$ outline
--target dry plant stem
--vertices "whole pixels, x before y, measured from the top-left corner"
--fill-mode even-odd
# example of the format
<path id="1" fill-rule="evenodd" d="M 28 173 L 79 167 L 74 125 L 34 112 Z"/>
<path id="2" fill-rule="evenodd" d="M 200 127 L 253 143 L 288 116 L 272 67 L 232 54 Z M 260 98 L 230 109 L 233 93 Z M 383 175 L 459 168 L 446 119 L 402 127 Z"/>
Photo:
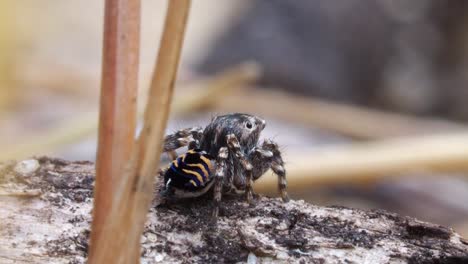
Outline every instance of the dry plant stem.
<path id="1" fill-rule="evenodd" d="M 246 62 L 227 69 L 211 78 L 199 81 L 193 85 L 189 85 L 198 88 L 192 89 L 180 89 L 179 91 L 185 94 L 190 93 L 190 96 L 176 96 L 171 109 L 171 114 L 181 114 L 211 106 L 216 102 L 233 90 L 239 91 L 239 89 L 247 88 L 246 84 L 256 81 L 261 75 L 261 69 L 258 64 L 251 62 Z"/>
<path id="2" fill-rule="evenodd" d="M 134 151 L 132 160 L 126 170 L 123 178 L 119 185 L 119 189 L 114 198 L 114 206 L 111 211 L 108 226 L 105 230 L 106 238 L 98 249 L 96 263 L 133 263 L 140 257 L 139 244 L 149 206 L 153 197 L 153 185 L 154 173 L 159 165 L 159 160 L 162 148 L 162 142 L 169 113 L 172 96 L 186 25 L 190 4 L 189 0 L 172 0 L 169 1 L 162 39 L 155 70 L 150 89 L 150 93 L 145 114 L 144 127 Z"/>
<path id="3" fill-rule="evenodd" d="M 140 10 L 140 0 L 107 0 L 105 4 L 103 57 L 100 104 L 99 126 L 96 171 L 96 180 L 94 196 L 94 204 L 92 230 L 91 234 L 90 263 L 104 263 L 96 261 L 97 251 L 102 247 L 101 243 L 106 243 L 107 237 L 103 237 L 102 231 L 106 226 L 113 203 L 113 196 L 116 191 L 118 181 L 122 177 L 124 166 L 128 161 L 133 148 L 136 123 L 136 101 L 138 82 Z"/>
<path id="4" fill-rule="evenodd" d="M 0 154 L 0 160 L 9 160 L 25 158 L 35 155 L 41 155 L 50 154 L 61 146 L 74 143 L 89 136 L 94 132 L 96 132 L 98 125 L 97 112 L 91 112 L 82 114 L 72 119 L 64 121 L 61 123 L 51 127 L 46 132 L 37 132 L 21 142 L 17 144 L 8 144 L 4 145 L 4 149 Z"/>
<path id="5" fill-rule="evenodd" d="M 134 217 L 135 224 L 131 225 L 132 232 L 136 235 L 130 238 L 139 243 L 147 213 L 153 197 L 154 174 L 158 168 L 166 126 L 170 110 L 172 98 L 185 32 L 191 1 L 189 0 L 173 0 L 169 2 L 163 34 L 149 93 L 149 96 L 144 118 L 144 126 L 139 139 L 139 145 L 135 179 L 136 187 L 135 197 L 132 208 L 135 212 Z"/>
<path id="6" fill-rule="evenodd" d="M 406 173 L 426 171 L 435 172 L 458 172 L 468 170 L 468 133 L 450 134 L 394 139 L 371 143 L 357 143 L 344 146 L 325 148 L 294 155 L 289 155 L 285 157 L 288 173 L 288 188 L 296 190 L 309 188 L 325 184 L 366 183 L 385 177 L 395 177 L 402 176 Z M 255 189 L 261 192 L 273 193 L 276 189 L 276 179 L 272 177 L 262 177 L 257 183 Z"/>
<path id="7" fill-rule="evenodd" d="M 238 111 L 240 110 L 296 122 L 325 129 L 358 139 L 379 139 L 411 135 L 430 134 L 437 132 L 441 132 L 467 130 L 468 126 L 448 121 L 429 118 L 422 118 L 370 109 L 362 107 L 330 102 L 325 100 L 301 97 L 279 92 L 262 90 L 258 91 L 249 90 L 248 93 L 238 94 L 218 101 L 216 108 L 228 112 Z M 272 107 L 272 101 L 275 105 L 279 105 L 282 107 Z"/>
<path id="8" fill-rule="evenodd" d="M 244 63 L 228 69 L 219 73 L 213 77 L 198 81 L 189 87 L 179 87 L 183 94 L 190 93 L 190 96 L 176 96 L 171 108 L 171 114 L 179 115 L 212 105 L 215 101 L 219 100 L 221 96 L 226 96 L 242 88 L 246 87 L 248 83 L 255 81 L 260 75 L 261 71 L 259 66 L 253 63 Z M 96 112 L 87 113 L 79 115 L 72 119 L 58 124 L 44 133 L 36 133 L 30 137 L 30 139 L 20 144 L 3 144 L 3 150 L 0 154 L 0 160 L 17 159 L 27 158 L 33 155 L 39 155 L 50 154 L 57 149 L 65 145 L 74 143 L 91 135 L 96 131 L 98 124 L 96 117 Z M 138 117 L 143 116 L 143 109 L 138 109 Z"/>
<path id="9" fill-rule="evenodd" d="M 31 190 L 17 191 L 9 192 L 1 191 L 0 189 L 0 196 L 10 196 L 15 197 L 28 198 L 37 197 L 41 195 L 42 194 L 40 190 Z"/>

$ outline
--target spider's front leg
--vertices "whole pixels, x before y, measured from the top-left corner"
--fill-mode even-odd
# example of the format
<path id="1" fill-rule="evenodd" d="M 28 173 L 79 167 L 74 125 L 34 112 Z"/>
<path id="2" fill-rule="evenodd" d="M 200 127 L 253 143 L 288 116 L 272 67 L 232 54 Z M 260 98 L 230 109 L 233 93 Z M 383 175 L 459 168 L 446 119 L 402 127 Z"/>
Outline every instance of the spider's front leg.
<path id="1" fill-rule="evenodd" d="M 156 190 L 157 198 L 155 199 L 159 199 L 159 203 L 161 203 L 162 204 L 167 202 L 167 201 L 172 199 L 170 191 L 165 184 L 164 175 L 167 169 L 168 168 L 164 169 L 159 168 L 161 169 L 158 169 L 157 177 L 160 179 L 156 182 L 159 183 L 155 186 Z"/>
<path id="2" fill-rule="evenodd" d="M 216 169 L 214 179 L 214 188 L 213 192 L 214 198 L 213 219 L 216 223 L 218 217 L 219 211 L 220 201 L 221 201 L 223 181 L 225 175 L 226 167 L 226 160 L 228 156 L 228 149 L 225 147 L 223 147 L 219 149 L 218 155 L 216 159 Z"/>
<path id="3" fill-rule="evenodd" d="M 165 137 L 164 142 L 163 152 L 168 152 L 172 159 L 177 159 L 177 154 L 175 150 L 182 147 L 188 146 L 189 149 L 199 148 L 199 143 L 201 139 L 204 130 L 200 127 L 195 127 L 193 128 L 188 128 L 179 130 L 174 133 L 170 134 Z"/>
<path id="4" fill-rule="evenodd" d="M 257 164 L 259 164 L 253 174 L 254 180 L 256 180 L 264 174 L 268 168 L 271 168 L 273 172 L 278 176 L 278 188 L 283 201 L 286 202 L 290 201 L 287 191 L 287 187 L 286 172 L 284 166 L 284 162 L 282 158 L 281 153 L 277 144 L 270 140 L 265 140 L 261 146 L 262 147 L 256 147 L 252 155 L 253 155 L 252 160 Z"/>
<path id="5" fill-rule="evenodd" d="M 245 176 L 246 190 L 245 189 L 246 200 L 250 203 L 251 203 L 253 199 L 252 178 L 252 174 L 253 166 L 242 151 L 239 142 L 237 138 L 234 134 L 229 134 L 231 135 L 227 135 L 227 145 L 229 149 L 235 156 L 238 159 L 242 166 L 246 174 Z"/>

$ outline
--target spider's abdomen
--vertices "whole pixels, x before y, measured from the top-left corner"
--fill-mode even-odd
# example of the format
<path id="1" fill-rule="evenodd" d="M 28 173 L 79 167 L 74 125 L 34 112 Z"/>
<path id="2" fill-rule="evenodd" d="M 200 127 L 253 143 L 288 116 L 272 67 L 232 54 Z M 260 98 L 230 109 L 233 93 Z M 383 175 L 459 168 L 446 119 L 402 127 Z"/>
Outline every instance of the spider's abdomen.
<path id="1" fill-rule="evenodd" d="M 179 189 L 190 191 L 196 191 L 205 187 L 206 184 L 211 181 L 212 178 L 213 166 L 211 161 L 213 158 L 205 152 L 198 149 L 190 150 L 173 161 L 170 166 L 166 171 L 164 175 L 164 180 L 166 187 L 173 187 Z"/>

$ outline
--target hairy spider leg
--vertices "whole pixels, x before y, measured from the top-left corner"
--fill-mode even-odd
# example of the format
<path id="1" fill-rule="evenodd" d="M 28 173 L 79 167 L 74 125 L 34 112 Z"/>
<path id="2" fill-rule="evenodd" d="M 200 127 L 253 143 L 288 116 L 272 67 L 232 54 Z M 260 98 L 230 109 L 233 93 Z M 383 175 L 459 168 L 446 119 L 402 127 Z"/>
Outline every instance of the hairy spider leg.
<path id="1" fill-rule="evenodd" d="M 214 189 L 213 193 L 214 197 L 214 204 L 213 213 L 212 215 L 215 222 L 217 221 L 222 194 L 222 188 L 223 180 L 225 175 L 226 167 L 226 160 L 228 156 L 228 149 L 225 147 L 223 147 L 219 149 L 218 155 L 216 159 L 216 169 L 214 179 Z"/>
<path id="2" fill-rule="evenodd" d="M 203 129 L 200 127 L 195 127 L 189 128 L 182 129 L 170 134 L 165 137 L 164 142 L 163 152 L 167 152 L 171 158 L 173 160 L 177 158 L 177 154 L 175 150 L 184 147 L 188 146 L 189 149 L 194 149 L 199 148 L 201 138 L 203 134 Z"/>
<path id="3" fill-rule="evenodd" d="M 278 146 L 275 142 L 269 140 L 265 140 L 263 144 L 265 150 L 266 149 L 267 149 L 273 153 L 272 161 L 271 164 L 271 168 L 274 174 L 278 175 L 278 189 L 280 193 L 281 197 L 284 202 L 288 202 L 290 199 L 287 193 L 287 186 L 286 171 L 284 167 L 284 162 L 282 158 L 281 153 Z"/>

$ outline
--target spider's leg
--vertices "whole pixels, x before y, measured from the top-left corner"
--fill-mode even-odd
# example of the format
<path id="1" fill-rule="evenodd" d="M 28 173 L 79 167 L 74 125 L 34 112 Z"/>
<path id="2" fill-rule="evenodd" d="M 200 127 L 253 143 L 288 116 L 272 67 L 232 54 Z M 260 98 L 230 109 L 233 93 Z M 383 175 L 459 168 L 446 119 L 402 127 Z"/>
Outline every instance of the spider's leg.
<path id="1" fill-rule="evenodd" d="M 201 127 L 194 127 L 192 128 L 191 128 L 190 132 L 192 136 L 193 140 L 189 142 L 188 147 L 190 149 L 196 149 L 200 148 L 200 142 L 202 138 L 203 134 L 203 128 Z"/>
<path id="2" fill-rule="evenodd" d="M 266 148 L 265 150 L 263 146 L 257 146 L 252 150 L 250 151 L 249 156 L 249 160 L 251 160 L 252 164 L 255 164 L 252 175 L 253 179 L 253 181 L 255 181 L 261 177 L 267 170 L 271 168 L 272 159 L 273 155 L 273 152 L 267 149 Z"/>
<path id="3" fill-rule="evenodd" d="M 223 180 L 225 175 L 226 167 L 226 160 L 228 156 L 228 151 L 226 147 L 223 147 L 219 149 L 218 155 L 216 159 L 216 169 L 214 179 L 214 192 L 213 190 L 214 199 L 213 218 L 215 222 L 217 221 L 222 194 L 222 188 Z"/>
<path id="4" fill-rule="evenodd" d="M 227 145 L 229 149 L 235 156 L 240 162 L 243 168 L 246 173 L 246 190 L 245 192 L 246 196 L 246 200 L 250 203 L 251 203 L 253 199 L 252 178 L 252 173 L 253 167 L 249 160 L 247 159 L 245 155 L 241 150 L 239 142 L 235 135 L 231 134 L 227 136 Z"/>
<path id="5" fill-rule="evenodd" d="M 202 128 L 198 127 L 188 128 L 179 130 L 172 134 L 167 135 L 164 140 L 163 152 L 168 152 L 172 159 L 175 159 L 177 156 L 175 150 L 179 148 L 187 146 L 191 149 L 198 148 L 199 146 L 199 141 L 201 140 L 202 132 Z"/>
<path id="6" fill-rule="evenodd" d="M 284 162 L 283 160 L 277 144 L 274 142 L 269 140 L 265 140 L 262 146 L 262 150 L 269 151 L 273 154 L 271 158 L 271 168 L 274 173 L 278 176 L 278 188 L 283 201 L 286 202 L 290 201 L 287 191 L 287 187 L 286 172 L 284 166 Z"/>
<path id="7" fill-rule="evenodd" d="M 165 136 L 163 150 L 165 152 L 169 152 L 174 151 L 179 148 L 186 146 L 190 143 L 189 142 L 193 140 L 192 134 L 190 132 L 191 128 L 186 128 L 188 129 L 182 129 L 175 132 L 171 134 Z"/>

